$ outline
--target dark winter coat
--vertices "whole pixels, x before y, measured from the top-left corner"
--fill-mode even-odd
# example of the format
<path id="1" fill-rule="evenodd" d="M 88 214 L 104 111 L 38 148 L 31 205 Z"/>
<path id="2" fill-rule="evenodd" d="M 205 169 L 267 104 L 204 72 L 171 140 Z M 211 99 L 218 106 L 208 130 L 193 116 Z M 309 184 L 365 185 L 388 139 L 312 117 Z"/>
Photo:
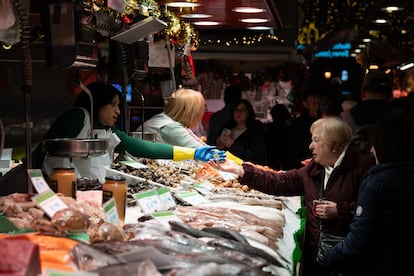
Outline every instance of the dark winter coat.
<path id="1" fill-rule="evenodd" d="M 411 265 L 412 259 L 410 251 L 414 246 L 414 240 L 411 234 L 410 222 L 412 215 L 412 202 L 414 194 L 414 162 L 401 162 L 397 163 L 386 163 L 375 166 L 370 170 L 368 175 L 361 185 L 358 197 L 356 214 L 350 227 L 350 231 L 343 242 L 334 247 L 328 259 L 328 266 L 348 273 L 344 275 L 409 275 L 412 270 Z"/>

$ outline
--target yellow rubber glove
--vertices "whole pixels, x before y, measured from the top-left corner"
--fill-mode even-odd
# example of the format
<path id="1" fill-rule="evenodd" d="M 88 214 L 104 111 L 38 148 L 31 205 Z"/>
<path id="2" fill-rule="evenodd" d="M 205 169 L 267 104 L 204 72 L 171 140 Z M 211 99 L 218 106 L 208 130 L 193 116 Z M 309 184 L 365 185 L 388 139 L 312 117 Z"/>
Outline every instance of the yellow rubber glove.
<path id="1" fill-rule="evenodd" d="M 226 151 L 226 158 L 232 160 L 234 162 L 239 165 L 242 165 L 244 161 L 238 157 L 234 155 L 228 151 Z"/>
<path id="2" fill-rule="evenodd" d="M 207 146 L 203 146 L 193 149 L 195 148 L 190 148 L 174 146 L 173 151 L 173 160 L 177 161 L 184 160 L 191 160 L 193 159 L 206 162 L 211 161 L 224 161 L 226 157 L 226 156 L 225 152 L 221 150 L 217 150 L 215 146 L 211 146 L 205 145 Z"/>
<path id="3" fill-rule="evenodd" d="M 193 160 L 194 158 L 195 148 L 191 148 L 176 146 L 174 146 L 173 149 L 173 160 L 176 161 L 189 160 Z"/>

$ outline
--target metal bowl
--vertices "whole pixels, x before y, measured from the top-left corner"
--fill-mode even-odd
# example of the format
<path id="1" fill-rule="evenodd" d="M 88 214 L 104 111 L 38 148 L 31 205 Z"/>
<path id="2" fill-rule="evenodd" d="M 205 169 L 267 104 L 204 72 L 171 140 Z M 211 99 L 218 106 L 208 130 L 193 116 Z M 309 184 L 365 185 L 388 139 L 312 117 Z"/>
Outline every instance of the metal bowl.
<path id="1" fill-rule="evenodd" d="M 46 139 L 44 142 L 44 148 L 47 154 L 51 156 L 66 157 L 86 157 L 99 156 L 104 154 L 108 152 L 109 144 L 109 139 L 70 139 L 64 138 L 62 139 Z"/>

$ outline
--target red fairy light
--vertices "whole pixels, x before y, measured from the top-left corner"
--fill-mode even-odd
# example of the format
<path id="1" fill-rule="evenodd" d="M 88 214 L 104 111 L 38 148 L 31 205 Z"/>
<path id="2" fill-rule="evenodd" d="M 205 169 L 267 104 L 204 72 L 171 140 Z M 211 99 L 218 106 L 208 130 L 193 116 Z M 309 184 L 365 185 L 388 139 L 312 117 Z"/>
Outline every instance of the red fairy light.
<path id="1" fill-rule="evenodd" d="M 128 24 L 132 22 L 132 21 L 127 15 L 123 15 L 122 19 L 123 23 Z"/>

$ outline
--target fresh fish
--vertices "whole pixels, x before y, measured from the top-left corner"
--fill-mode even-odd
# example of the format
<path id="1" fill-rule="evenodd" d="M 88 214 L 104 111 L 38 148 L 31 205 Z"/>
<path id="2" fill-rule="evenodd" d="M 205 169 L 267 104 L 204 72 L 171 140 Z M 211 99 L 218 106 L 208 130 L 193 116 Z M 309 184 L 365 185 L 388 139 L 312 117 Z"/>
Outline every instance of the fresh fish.
<path id="1" fill-rule="evenodd" d="M 176 267 L 187 267 L 204 263 L 212 262 L 217 263 L 236 263 L 243 264 L 249 267 L 256 268 L 265 266 L 269 264 L 269 262 L 263 258 L 257 255 L 246 254 L 243 252 L 238 252 L 227 248 L 211 246 L 202 241 L 197 239 L 191 242 L 187 241 L 187 245 L 185 245 L 172 238 L 165 237 L 164 239 L 150 240 L 152 239 L 146 239 L 130 241 L 124 243 L 132 243 L 136 246 L 151 246 L 157 249 L 163 253 L 174 257 Z M 95 246 L 103 247 L 103 243 L 99 243 Z M 119 246 L 111 246 L 115 248 Z M 130 245 L 125 246 L 129 247 Z"/>
<path id="2" fill-rule="evenodd" d="M 203 228 L 202 231 L 210 233 L 221 237 L 224 238 L 237 241 L 245 244 L 249 244 L 246 238 L 238 232 L 224 227 L 206 227 L 208 228 Z"/>
<path id="3" fill-rule="evenodd" d="M 217 239 L 212 239 L 206 243 L 209 245 L 226 248 L 230 249 L 250 255 L 257 256 L 261 257 L 268 261 L 272 264 L 279 266 L 284 267 L 284 264 L 280 262 L 280 260 L 269 254 L 261 249 L 252 246 L 248 244 L 245 244 L 235 241 L 222 238 L 215 238 Z"/>
<path id="4" fill-rule="evenodd" d="M 185 233 L 197 238 L 202 237 L 209 237 L 216 238 L 221 236 L 215 234 L 203 231 L 195 228 L 185 223 L 178 221 L 171 220 L 169 223 L 171 227 L 172 230 Z"/>
<path id="5" fill-rule="evenodd" d="M 97 272 L 101 276 L 130 276 L 145 275 L 158 276 L 162 276 L 162 275 L 151 261 L 145 259 L 144 261 L 113 265 L 100 268 L 92 272 Z"/>
<path id="6" fill-rule="evenodd" d="M 71 250 L 70 250 L 69 254 L 72 260 L 76 265 L 80 271 L 92 271 L 109 265 L 113 265 L 122 263 L 123 261 L 117 257 L 106 254 L 94 248 L 87 244 L 83 243 L 79 243 Z"/>
<path id="7" fill-rule="evenodd" d="M 210 276 L 223 275 L 230 276 L 234 275 L 241 276 L 239 275 L 250 276 L 258 276 L 273 275 L 268 272 L 264 272 L 263 270 L 254 268 L 250 268 L 245 266 L 241 264 L 225 264 L 208 263 L 202 264 L 194 267 L 183 269 L 179 269 L 175 272 L 175 276 L 191 276 L 195 275 L 200 276 Z"/>
<path id="8" fill-rule="evenodd" d="M 262 250 L 266 252 L 274 258 L 276 259 L 280 259 L 279 262 L 279 263 L 283 264 L 284 263 L 283 267 L 288 268 L 286 269 L 291 270 L 291 268 L 292 262 L 283 256 L 276 250 L 274 250 L 270 247 L 264 244 L 253 239 L 248 238 L 248 241 L 250 245 L 254 247 Z"/>

